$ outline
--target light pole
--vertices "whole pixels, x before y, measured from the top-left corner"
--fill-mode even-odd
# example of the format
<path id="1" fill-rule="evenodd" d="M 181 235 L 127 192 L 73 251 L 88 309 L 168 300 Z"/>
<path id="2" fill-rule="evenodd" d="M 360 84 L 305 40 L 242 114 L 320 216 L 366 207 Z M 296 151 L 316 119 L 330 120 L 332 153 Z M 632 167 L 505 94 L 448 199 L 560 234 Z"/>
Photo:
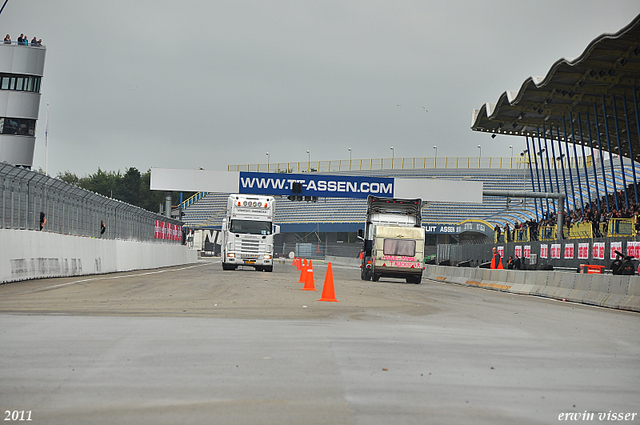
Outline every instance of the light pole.
<path id="1" fill-rule="evenodd" d="M 481 145 L 478 145 L 477 147 L 479 150 L 479 156 L 482 157 L 482 150 Z"/>
<path id="2" fill-rule="evenodd" d="M 352 153 L 352 149 L 350 148 L 348 148 L 349 156 L 349 161 L 351 164 Z"/>
<path id="3" fill-rule="evenodd" d="M 310 164 L 310 150 L 306 150 L 306 152 L 308 156 L 308 161 Z"/>
<path id="4" fill-rule="evenodd" d="M 269 152 L 266 152 L 267 159 L 267 163 L 268 167 L 267 168 L 267 172 L 269 172 L 270 165 L 270 161 Z"/>
<path id="5" fill-rule="evenodd" d="M 437 159 L 437 146 L 434 145 L 433 148 L 435 151 L 435 156 Z"/>
<path id="6" fill-rule="evenodd" d="M 390 147 L 390 149 L 392 153 L 392 159 L 396 158 L 395 157 L 395 154 L 394 147 Z"/>
<path id="7" fill-rule="evenodd" d="M 511 144 L 509 147 L 511 150 L 511 157 L 513 157 L 513 147 Z"/>

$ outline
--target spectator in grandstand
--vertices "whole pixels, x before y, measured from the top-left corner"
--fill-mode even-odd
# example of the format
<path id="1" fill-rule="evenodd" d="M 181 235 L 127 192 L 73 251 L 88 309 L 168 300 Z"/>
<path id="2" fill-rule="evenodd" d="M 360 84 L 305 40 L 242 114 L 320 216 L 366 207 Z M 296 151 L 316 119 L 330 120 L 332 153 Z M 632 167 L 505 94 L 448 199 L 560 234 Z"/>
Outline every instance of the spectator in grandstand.
<path id="1" fill-rule="evenodd" d="M 507 265 L 507 269 L 513 269 L 514 267 L 514 260 L 512 256 L 509 256 L 508 264 Z"/>
<path id="2" fill-rule="evenodd" d="M 495 229 L 494 228 L 496 235 L 496 242 L 500 242 L 501 234 L 501 230 L 500 226 L 496 224 Z"/>
<path id="3" fill-rule="evenodd" d="M 32 40 L 31 41 L 31 45 L 33 46 L 37 45 L 37 43 L 38 41 L 36 37 L 34 36 Z"/>
<path id="4" fill-rule="evenodd" d="M 104 234 L 106 230 L 106 226 L 103 220 L 101 220 L 100 229 L 100 234 L 102 235 Z"/>
<path id="5" fill-rule="evenodd" d="M 509 224 L 507 223 L 506 222 L 505 229 L 505 242 L 508 242 L 513 240 L 511 233 Z"/>
<path id="6" fill-rule="evenodd" d="M 8 33 L 4 39 L 4 43 L 7 44 L 11 44 L 11 39 L 9 34 Z"/>

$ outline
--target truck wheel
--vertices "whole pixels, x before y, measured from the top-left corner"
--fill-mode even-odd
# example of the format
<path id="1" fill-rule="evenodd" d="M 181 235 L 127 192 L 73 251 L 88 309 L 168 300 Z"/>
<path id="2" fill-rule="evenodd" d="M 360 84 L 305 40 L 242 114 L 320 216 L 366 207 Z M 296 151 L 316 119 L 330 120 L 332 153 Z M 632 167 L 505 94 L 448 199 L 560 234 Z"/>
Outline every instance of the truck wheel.
<path id="1" fill-rule="evenodd" d="M 380 277 L 381 277 L 380 274 L 374 273 L 373 272 L 371 280 L 375 282 L 379 281 Z"/>
<path id="2" fill-rule="evenodd" d="M 420 284 L 421 282 L 421 276 L 411 276 L 406 278 L 406 282 L 409 283 Z"/>
<path id="3" fill-rule="evenodd" d="M 223 270 L 235 270 L 237 266 L 229 264 L 223 262 L 222 265 Z"/>
<path id="4" fill-rule="evenodd" d="M 262 271 L 271 272 L 273 271 L 273 266 L 272 265 L 270 266 L 266 266 L 262 269 L 264 270 Z"/>

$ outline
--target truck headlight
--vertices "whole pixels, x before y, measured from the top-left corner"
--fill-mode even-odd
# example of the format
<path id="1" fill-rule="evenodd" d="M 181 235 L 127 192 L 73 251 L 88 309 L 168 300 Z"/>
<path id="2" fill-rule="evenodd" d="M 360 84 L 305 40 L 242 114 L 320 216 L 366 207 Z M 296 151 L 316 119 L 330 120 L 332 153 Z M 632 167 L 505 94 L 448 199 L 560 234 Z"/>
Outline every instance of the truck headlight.
<path id="1" fill-rule="evenodd" d="M 227 253 L 227 257 L 231 258 L 235 257 L 235 253 Z"/>
<path id="2" fill-rule="evenodd" d="M 272 256 L 268 254 L 265 254 L 264 257 L 265 261 L 266 260 L 272 259 Z"/>

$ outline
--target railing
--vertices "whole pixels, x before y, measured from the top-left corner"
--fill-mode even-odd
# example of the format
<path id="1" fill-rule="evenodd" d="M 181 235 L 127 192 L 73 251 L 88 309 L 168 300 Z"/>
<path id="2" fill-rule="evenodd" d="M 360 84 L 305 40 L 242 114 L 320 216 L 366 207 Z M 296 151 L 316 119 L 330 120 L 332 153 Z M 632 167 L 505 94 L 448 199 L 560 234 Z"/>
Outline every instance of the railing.
<path id="1" fill-rule="evenodd" d="M 513 241 L 515 242 L 528 241 L 530 240 L 530 230 L 527 226 L 526 228 L 516 229 L 513 232 Z"/>
<path id="2" fill-rule="evenodd" d="M 632 237 L 636 235 L 635 224 L 635 219 L 631 218 L 624 218 L 620 219 L 610 219 L 602 224 L 607 237 Z M 581 222 L 573 224 L 570 228 L 564 226 L 563 231 L 564 239 L 592 239 L 600 235 L 594 235 L 594 228 L 591 222 Z M 557 238 L 557 226 L 542 226 L 538 228 L 538 241 L 555 241 Z M 529 229 L 527 228 L 513 231 L 513 240 L 509 238 L 509 242 L 527 242 L 531 241 Z M 506 242 L 502 233 L 500 239 L 494 238 L 494 242 Z"/>
<path id="3" fill-rule="evenodd" d="M 613 218 L 608 220 L 608 228 L 607 235 L 608 237 L 621 236 L 632 236 L 636 234 L 635 227 L 635 219 L 631 218 Z"/>
<path id="4" fill-rule="evenodd" d="M 385 158 L 345 160 L 315 161 L 258 164 L 228 165 L 228 171 L 264 172 L 281 173 L 327 172 L 354 171 L 418 169 L 525 169 L 529 168 L 529 157 L 522 156 L 504 158 L 500 157 L 420 157 L 398 158 Z M 591 157 L 565 159 L 565 168 L 569 166 L 574 168 L 583 166 L 585 159 L 590 165 Z M 539 163 L 539 168 L 546 168 L 545 164 Z"/>
<path id="5" fill-rule="evenodd" d="M 153 213 L 132 205 L 88 191 L 36 172 L 20 168 L 4 163 L 0 163 L 0 228 L 32 230 L 40 230 L 41 222 L 45 223 L 42 230 L 57 233 L 82 236 L 145 241 L 161 241 L 167 243 L 180 243 L 176 240 L 160 239 L 156 237 L 157 229 L 156 222 L 180 226 L 181 222 Z M 101 234 L 101 222 L 105 223 L 105 232 Z"/>
<path id="6" fill-rule="evenodd" d="M 200 199 L 208 194 L 208 192 L 198 192 L 186 200 L 182 202 L 181 207 L 183 210 L 185 209 Z"/>
<path id="7" fill-rule="evenodd" d="M 16 40 L 8 41 L 4 40 L 1 44 L 8 45 L 15 45 L 29 47 L 33 47 L 44 48 L 45 46 L 41 44 L 35 44 L 28 41 L 27 41 L 20 43 Z"/>
<path id="8" fill-rule="evenodd" d="M 497 232 L 494 232 L 494 243 L 514 242 L 529 241 L 529 228 L 523 228 L 521 229 L 515 229 L 511 230 L 507 233 L 506 231 L 501 232 L 499 238 Z"/>
<path id="9" fill-rule="evenodd" d="M 572 224 L 570 228 L 566 227 L 567 226 L 563 227 L 563 235 L 568 239 L 593 239 L 593 225 L 589 222 L 580 222 Z"/>

